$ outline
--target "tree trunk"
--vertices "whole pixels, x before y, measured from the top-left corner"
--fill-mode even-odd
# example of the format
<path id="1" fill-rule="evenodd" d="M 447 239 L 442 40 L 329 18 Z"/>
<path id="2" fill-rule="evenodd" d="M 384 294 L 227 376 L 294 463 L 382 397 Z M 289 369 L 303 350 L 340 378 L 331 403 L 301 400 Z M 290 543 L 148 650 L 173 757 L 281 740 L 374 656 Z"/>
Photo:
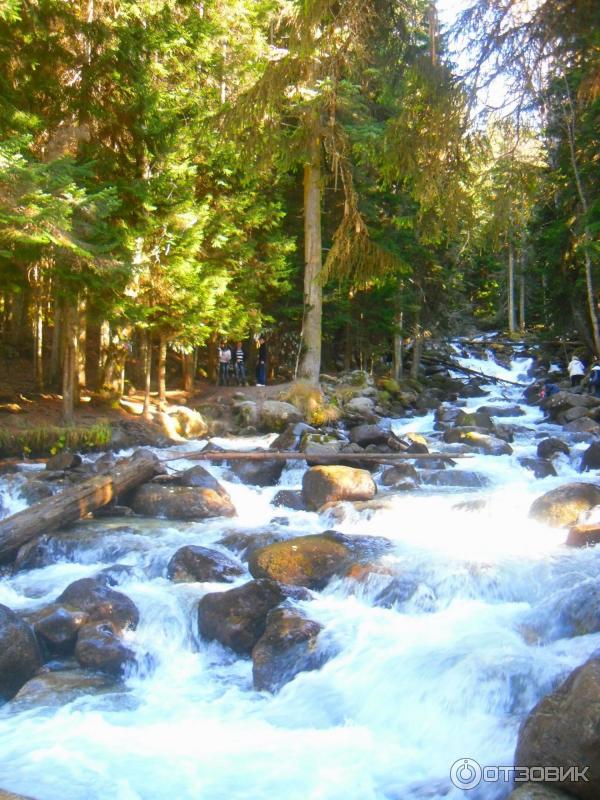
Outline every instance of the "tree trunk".
<path id="1" fill-rule="evenodd" d="M 76 304 L 68 303 L 64 305 L 63 314 L 64 344 L 63 377 L 62 386 L 63 402 L 62 406 L 63 412 L 63 418 L 66 424 L 72 424 L 74 419 L 75 390 L 77 359 L 78 329 Z"/>
<path id="2" fill-rule="evenodd" d="M 522 251 L 519 258 L 520 269 L 519 272 L 519 328 L 521 333 L 524 333 L 526 328 L 526 292 L 525 269 L 525 257 Z"/>
<path id="3" fill-rule="evenodd" d="M 33 335 L 34 345 L 33 349 L 34 363 L 34 376 L 36 388 L 41 391 L 44 385 L 43 362 L 43 338 L 44 328 L 43 321 L 44 317 L 43 312 L 43 294 L 41 286 L 40 271 L 39 265 L 37 266 L 35 275 L 34 288 L 32 300 L 33 304 Z"/>
<path id="4" fill-rule="evenodd" d="M 600 331 L 596 306 L 593 279 L 593 269 L 590 249 L 593 245 L 593 241 L 586 218 L 583 231 L 584 247 L 584 259 L 588 310 L 594 344 L 595 355 L 600 356 Z M 564 110 L 566 130 L 569 146 L 571 164 L 582 209 L 584 215 L 587 219 L 589 207 L 577 160 L 575 141 L 575 111 L 567 78 L 563 75 L 566 88 L 567 99 L 569 106 L 569 115 Z"/>
<path id="5" fill-rule="evenodd" d="M 50 370 L 49 379 L 50 383 L 53 388 L 58 388 L 60 381 L 60 377 L 63 336 L 62 333 L 62 308 L 59 300 L 55 298 L 54 303 L 53 316 L 54 320 L 50 360 Z"/>
<path id="6" fill-rule="evenodd" d="M 143 414 L 145 418 L 149 417 L 150 413 L 151 379 L 152 355 L 152 342 L 150 333 L 146 329 L 142 335 L 142 354 L 144 377 L 144 395 Z"/>
<path id="7" fill-rule="evenodd" d="M 321 222 L 321 141 L 318 116 L 314 116 L 312 127 L 311 138 L 309 146 L 309 159 L 304 168 L 304 247 L 305 261 L 304 284 L 304 318 L 302 336 L 303 349 L 299 369 L 299 377 L 311 383 L 318 384 L 320 374 L 322 334 L 322 245 Z"/>
<path id="8" fill-rule="evenodd" d="M 187 353 L 183 353 L 182 360 L 183 382 L 185 392 L 191 395 L 194 391 L 194 379 L 195 369 L 194 365 L 195 361 L 195 357 L 194 351 Z"/>
<path id="9" fill-rule="evenodd" d="M 166 366 L 167 344 L 167 339 L 165 335 L 161 333 L 159 342 L 158 363 L 157 377 L 158 381 L 158 396 L 159 404 L 166 403 Z"/>
<path id="10" fill-rule="evenodd" d="M 100 325 L 99 340 L 98 369 L 98 375 L 96 388 L 99 392 L 103 387 L 106 374 L 106 368 L 109 356 L 110 342 L 110 325 L 107 320 L 103 320 Z"/>
<path id="11" fill-rule="evenodd" d="M 411 377 L 416 380 L 418 379 L 421 359 L 422 351 L 422 334 L 420 322 L 420 312 L 417 312 L 414 327 L 414 342 L 412 352 Z"/>
<path id="12" fill-rule="evenodd" d="M 77 386 L 79 390 L 85 388 L 86 384 L 86 352 L 87 330 L 87 300 L 82 292 L 79 298 L 78 305 L 78 339 L 77 362 Z"/>
<path id="13" fill-rule="evenodd" d="M 516 323 L 515 304 L 514 279 L 515 275 L 514 260 L 514 246 L 511 239 L 508 244 L 508 326 L 510 334 L 515 334 L 517 327 Z"/>
<path id="14" fill-rule="evenodd" d="M 98 475 L 52 497 L 38 502 L 28 508 L 0 521 L 0 562 L 5 562 L 13 559 L 21 546 L 43 533 L 51 531 L 85 517 L 88 513 L 107 504 L 123 493 L 152 478 L 158 470 L 158 462 L 156 458 L 140 451 L 128 459 L 118 462 L 112 473 L 107 475 Z"/>

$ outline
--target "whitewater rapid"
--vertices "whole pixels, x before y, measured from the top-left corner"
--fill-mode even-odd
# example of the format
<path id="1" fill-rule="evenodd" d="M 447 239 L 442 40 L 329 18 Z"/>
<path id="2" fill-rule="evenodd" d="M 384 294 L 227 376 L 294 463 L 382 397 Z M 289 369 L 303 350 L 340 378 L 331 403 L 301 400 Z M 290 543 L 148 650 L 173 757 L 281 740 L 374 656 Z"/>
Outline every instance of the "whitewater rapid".
<path id="1" fill-rule="evenodd" d="M 600 634 L 573 637 L 560 620 L 561 609 L 577 598 L 583 584 L 598 585 L 600 549 L 566 549 L 564 533 L 528 519 L 530 502 L 545 491 L 573 479 L 582 480 L 576 469 L 585 444 L 574 444 L 570 458 L 561 454 L 554 463 L 560 476 L 537 481 L 516 459 L 535 454 L 537 434 L 560 434 L 560 429 L 541 423 L 541 411 L 523 404 L 526 415 L 497 421 L 519 425 L 512 456 L 479 456 L 458 461 L 455 469 L 479 472 L 489 483 L 475 490 L 428 487 L 399 496 L 380 510 L 359 513 L 350 508 L 344 520 L 274 507 L 271 501 L 278 488 L 299 488 L 303 470 L 296 465 L 285 470 L 279 487 L 260 489 L 228 480 L 226 468 L 210 467 L 231 494 L 238 517 L 194 524 L 125 518 L 78 523 L 63 561 L 0 580 L 0 602 L 16 610 L 34 610 L 52 601 L 71 582 L 118 562 L 132 568 L 119 587 L 141 610 L 138 630 L 126 634 L 127 642 L 140 656 L 140 666 L 115 689 L 56 706 L 51 698 L 36 706 L 9 703 L 0 708 L 0 787 L 44 800 L 284 800 L 453 800 L 457 798 L 500 800 L 512 791 L 509 783 L 482 784 L 468 793 L 450 783 L 450 766 L 458 759 L 471 758 L 483 765 L 511 765 L 519 724 L 535 702 L 600 646 Z M 300 606 L 324 627 L 319 644 L 333 655 L 320 671 L 301 673 L 275 696 L 252 690 L 251 662 L 197 636 L 197 602 L 206 592 L 232 588 L 221 584 L 173 584 L 166 579 L 166 564 L 176 549 L 186 544 L 212 545 L 229 531 L 259 531 L 277 524 L 297 535 L 328 529 L 389 537 L 394 545 L 383 565 L 419 587 L 409 600 L 389 609 L 374 605 L 387 577 L 374 575 L 364 584 L 339 579 Z M 512 380 L 525 380 L 530 361 L 518 358 L 510 370 L 487 359 L 464 359 L 462 365 Z M 467 400 L 466 408 L 519 402 L 519 387 L 488 384 L 489 397 Z M 396 433 L 433 431 L 433 414 L 391 422 Z M 24 506 L 16 486 L 0 480 L 0 496 L 5 514 Z M 172 468 L 192 465 L 184 456 L 198 441 L 181 446 L 182 458 Z M 269 445 L 269 436 L 245 445 Z M 239 448 L 239 441 L 221 440 L 221 445 Z"/>

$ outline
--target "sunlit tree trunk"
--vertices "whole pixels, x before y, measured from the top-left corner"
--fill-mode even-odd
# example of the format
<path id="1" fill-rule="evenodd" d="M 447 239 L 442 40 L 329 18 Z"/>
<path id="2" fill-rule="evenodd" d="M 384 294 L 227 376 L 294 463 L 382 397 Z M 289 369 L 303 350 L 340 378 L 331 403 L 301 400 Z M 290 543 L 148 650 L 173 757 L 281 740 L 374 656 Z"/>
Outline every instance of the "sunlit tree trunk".
<path id="1" fill-rule="evenodd" d="M 75 302 L 67 302 L 63 308 L 64 353 L 63 364 L 63 376 L 62 387 L 63 403 L 62 408 L 65 424 L 72 424 L 74 420 L 75 390 L 76 384 L 77 357 L 78 339 L 78 317 L 77 306 Z"/>
<path id="2" fill-rule="evenodd" d="M 195 359 L 194 355 L 194 351 L 187 353 L 188 352 L 183 353 L 182 360 L 182 367 L 184 391 L 191 394 L 194 390 Z"/>
<path id="3" fill-rule="evenodd" d="M 159 403 L 162 404 L 166 402 L 166 366 L 167 344 L 167 339 L 165 335 L 161 333 L 159 342 L 157 378 L 158 382 L 158 395 Z"/>
<path id="4" fill-rule="evenodd" d="M 59 301 L 56 297 L 54 300 L 53 315 L 54 324 L 53 326 L 51 352 L 50 359 L 50 369 L 49 380 L 51 385 L 54 389 L 58 389 L 60 382 L 60 371 L 61 367 L 63 338 L 62 331 L 62 308 Z"/>
<path id="5" fill-rule="evenodd" d="M 77 363 L 77 381 L 78 391 L 86 387 L 86 353 L 87 331 L 87 300 L 82 292 L 79 298 L 78 305 L 78 340 Z"/>
<path id="6" fill-rule="evenodd" d="M 318 116 L 314 115 L 308 160 L 304 167 L 304 247 L 305 261 L 304 284 L 304 317 L 302 338 L 303 346 L 298 377 L 311 383 L 318 383 L 320 374 L 322 337 L 322 245 L 321 222 L 321 143 Z"/>
<path id="7" fill-rule="evenodd" d="M 142 335 L 142 356 L 144 376 L 144 394 L 143 415 L 147 418 L 150 414 L 151 380 L 152 356 L 152 351 L 151 336 L 146 329 Z"/>

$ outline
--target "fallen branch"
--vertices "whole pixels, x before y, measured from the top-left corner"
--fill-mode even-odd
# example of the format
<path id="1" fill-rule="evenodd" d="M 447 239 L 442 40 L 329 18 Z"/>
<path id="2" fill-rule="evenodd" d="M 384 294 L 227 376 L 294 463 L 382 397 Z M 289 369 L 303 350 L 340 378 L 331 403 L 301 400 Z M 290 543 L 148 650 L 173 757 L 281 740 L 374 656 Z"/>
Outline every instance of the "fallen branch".
<path id="1" fill-rule="evenodd" d="M 141 451 L 130 458 L 121 460 L 110 474 L 96 476 L 62 492 L 50 498 L 44 499 L 0 522 L 0 564 L 14 559 L 20 547 L 43 533 L 51 531 L 82 518 L 91 512 L 109 503 L 121 494 L 152 478 L 159 470 L 159 464 L 156 458 L 148 452 Z"/>
<path id="2" fill-rule="evenodd" d="M 427 363 L 438 364 L 446 367 L 452 370 L 485 379 L 487 381 L 495 384 L 499 382 L 526 388 L 529 385 L 503 378 L 488 375 L 480 371 L 474 370 L 449 361 L 429 356 L 422 356 L 422 361 Z"/>

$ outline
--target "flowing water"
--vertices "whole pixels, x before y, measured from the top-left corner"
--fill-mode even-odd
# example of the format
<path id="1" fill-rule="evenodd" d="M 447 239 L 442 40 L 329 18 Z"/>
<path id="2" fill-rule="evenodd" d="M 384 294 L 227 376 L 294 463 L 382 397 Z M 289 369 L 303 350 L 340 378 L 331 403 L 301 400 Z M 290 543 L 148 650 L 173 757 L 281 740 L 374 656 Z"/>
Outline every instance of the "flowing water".
<path id="1" fill-rule="evenodd" d="M 598 588 L 600 549 L 570 550 L 563 545 L 565 534 L 527 519 L 532 499 L 562 483 L 581 478 L 576 469 L 585 444 L 574 444 L 570 458 L 562 454 L 555 462 L 560 477 L 537 480 L 516 461 L 518 456 L 535 455 L 537 437 L 561 431 L 541 422 L 541 411 L 524 405 L 526 416 L 500 421 L 519 425 L 512 456 L 480 456 L 459 461 L 454 469 L 476 471 L 488 480 L 477 490 L 429 488 L 398 496 L 380 510 L 359 513 L 351 509 L 342 524 L 313 513 L 287 511 L 270 505 L 276 488 L 260 489 L 225 480 L 224 468 L 210 467 L 232 495 L 239 517 L 202 523 L 115 519 L 78 524 L 58 563 L 0 580 L 0 602 L 16 610 L 38 608 L 53 600 L 69 583 L 117 562 L 132 568 L 120 587 L 140 608 L 140 626 L 125 636 L 142 664 L 117 689 L 81 697 L 62 705 L 51 695 L 35 705 L 11 702 L 0 708 L 0 786 L 45 800 L 200 800 L 409 800 L 413 798 L 506 798 L 510 783 L 483 783 L 468 793 L 450 783 L 451 764 L 469 757 L 484 765 L 511 765 L 520 722 L 534 703 L 600 646 L 600 634 L 574 636 L 563 609 L 579 605 L 582 590 Z M 419 586 L 410 599 L 385 609 L 374 602 L 387 578 L 375 575 L 364 584 L 338 579 L 311 601 L 298 604 L 324 626 L 319 645 L 335 655 L 318 671 L 301 674 L 274 696 L 252 690 L 251 662 L 197 636 L 196 606 L 203 593 L 229 587 L 221 584 L 171 584 L 165 577 L 166 563 L 177 548 L 185 544 L 211 545 L 227 531 L 263 530 L 274 517 L 284 518 L 288 531 L 301 535 L 334 527 L 345 532 L 382 535 L 392 539 L 395 548 L 384 559 L 388 568 Z M 490 360 L 462 359 L 463 365 L 513 380 L 524 380 L 530 362 L 522 357 L 508 370 Z M 488 384 L 489 397 L 468 400 L 467 407 L 518 401 L 520 389 Z M 1 481 L 0 506 L 5 514 L 24 506 L 13 478 Z M 433 415 L 391 422 L 396 432 L 433 430 Z M 299 487 L 303 470 L 296 465 L 285 470 L 280 485 Z M 198 448 L 197 442 L 182 446 L 182 460 L 172 467 L 187 466 L 185 450 Z"/>

